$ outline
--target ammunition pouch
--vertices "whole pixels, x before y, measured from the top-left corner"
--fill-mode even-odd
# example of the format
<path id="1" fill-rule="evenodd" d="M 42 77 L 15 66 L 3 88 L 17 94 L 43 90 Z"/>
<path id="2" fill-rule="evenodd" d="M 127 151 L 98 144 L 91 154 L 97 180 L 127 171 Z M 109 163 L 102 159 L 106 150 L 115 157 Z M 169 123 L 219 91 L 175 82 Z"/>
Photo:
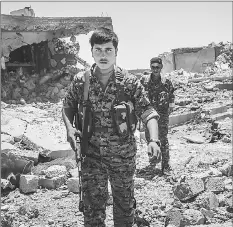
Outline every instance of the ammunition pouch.
<path id="1" fill-rule="evenodd" d="M 113 125 L 115 129 L 118 136 L 122 137 L 126 137 L 133 134 L 135 132 L 137 124 L 137 118 L 135 114 L 133 103 L 129 101 L 127 102 L 123 101 L 118 104 L 116 104 L 112 105 L 112 115 Z"/>

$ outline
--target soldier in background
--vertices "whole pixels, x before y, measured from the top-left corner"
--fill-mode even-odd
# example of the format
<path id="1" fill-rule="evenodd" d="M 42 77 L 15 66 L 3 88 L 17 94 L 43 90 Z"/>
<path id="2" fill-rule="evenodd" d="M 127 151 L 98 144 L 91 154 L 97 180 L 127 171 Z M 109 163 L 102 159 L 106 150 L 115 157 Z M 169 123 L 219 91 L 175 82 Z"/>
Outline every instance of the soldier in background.
<path id="1" fill-rule="evenodd" d="M 136 140 L 134 136 L 134 132 L 137 123 L 134 119 L 134 115 L 142 119 L 148 130 L 150 137 L 148 143 L 148 152 L 150 159 L 155 159 L 158 163 L 161 157 L 158 136 L 158 126 L 157 121 L 159 116 L 155 110 L 151 105 L 144 89 L 137 77 L 129 73 L 116 65 L 116 59 L 118 48 L 118 38 L 116 34 L 107 28 L 102 28 L 94 31 L 90 39 L 91 50 L 95 63 L 91 69 L 76 75 L 70 85 L 63 105 L 63 119 L 66 126 L 67 134 L 67 139 L 70 143 L 72 148 L 76 151 L 76 146 L 75 135 L 81 134 L 73 126 L 73 118 L 78 106 L 82 105 L 85 86 L 89 77 L 89 97 L 88 102 L 92 109 L 92 123 L 88 142 L 88 146 L 82 166 L 82 177 L 84 208 L 84 227 L 104 227 L 106 216 L 106 205 L 108 197 L 108 189 L 107 184 L 109 179 L 111 184 L 113 200 L 113 218 L 115 227 L 132 227 L 134 224 L 134 214 L 136 203 L 134 196 L 134 182 L 133 178 L 136 167 Z"/>
<path id="2" fill-rule="evenodd" d="M 141 79 L 141 82 L 144 86 L 147 92 L 151 103 L 158 113 L 159 113 L 160 117 L 158 124 L 159 128 L 159 138 L 161 143 L 162 161 L 162 173 L 168 173 L 171 169 L 169 162 L 170 157 L 169 153 L 168 130 L 169 118 L 169 114 L 172 112 L 175 105 L 174 102 L 174 88 L 170 80 L 166 79 L 161 76 L 161 70 L 163 66 L 161 58 L 155 57 L 150 60 L 150 67 L 152 73 L 148 75 L 144 74 Z M 148 136 L 146 130 L 146 139 Z"/>

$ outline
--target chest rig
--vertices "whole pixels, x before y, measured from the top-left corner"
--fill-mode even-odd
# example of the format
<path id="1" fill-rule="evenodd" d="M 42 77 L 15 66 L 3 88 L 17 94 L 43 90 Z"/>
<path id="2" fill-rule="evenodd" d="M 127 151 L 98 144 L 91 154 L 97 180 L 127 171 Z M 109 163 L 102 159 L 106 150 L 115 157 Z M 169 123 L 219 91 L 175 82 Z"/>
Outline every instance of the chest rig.
<path id="1" fill-rule="evenodd" d="M 112 120 L 112 126 L 113 130 L 118 136 L 122 137 L 126 137 L 133 133 L 136 129 L 137 123 L 137 118 L 135 114 L 134 106 L 130 99 L 129 95 L 125 94 L 125 83 L 124 79 L 127 74 L 127 71 L 117 66 L 116 65 L 115 70 L 116 96 L 112 103 L 110 113 Z M 83 100 L 83 103 L 78 106 L 77 121 L 76 126 L 78 130 L 82 131 L 83 111 L 83 107 L 85 107 L 89 110 L 87 114 L 89 123 L 88 128 L 88 138 L 90 139 L 94 132 L 97 131 L 108 132 L 104 131 L 104 127 L 100 131 L 101 127 L 96 128 L 94 122 L 95 113 L 92 107 L 90 100 Z M 85 78 L 84 88 L 84 95 L 87 91 L 88 93 L 89 85 L 85 84 L 85 83 L 89 83 L 89 78 Z M 95 66 L 95 63 L 91 68 L 91 75 L 93 75 L 93 71 Z"/>

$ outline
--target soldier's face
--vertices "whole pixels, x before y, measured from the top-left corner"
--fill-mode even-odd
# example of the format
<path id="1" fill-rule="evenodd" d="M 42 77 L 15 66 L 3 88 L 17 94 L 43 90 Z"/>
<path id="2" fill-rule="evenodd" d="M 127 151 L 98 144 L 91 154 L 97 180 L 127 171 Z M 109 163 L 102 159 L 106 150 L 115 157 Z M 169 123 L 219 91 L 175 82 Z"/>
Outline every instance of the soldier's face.
<path id="1" fill-rule="evenodd" d="M 151 70 L 153 74 L 157 76 L 158 74 L 159 76 L 162 68 L 162 65 L 158 63 L 152 63 L 150 67 L 151 67 Z"/>
<path id="2" fill-rule="evenodd" d="M 107 69 L 111 67 L 111 66 L 115 64 L 116 60 L 116 55 L 117 51 L 113 45 L 112 41 L 107 43 L 103 44 L 94 44 L 93 48 L 92 49 L 92 57 L 94 58 L 95 62 L 100 69 Z"/>

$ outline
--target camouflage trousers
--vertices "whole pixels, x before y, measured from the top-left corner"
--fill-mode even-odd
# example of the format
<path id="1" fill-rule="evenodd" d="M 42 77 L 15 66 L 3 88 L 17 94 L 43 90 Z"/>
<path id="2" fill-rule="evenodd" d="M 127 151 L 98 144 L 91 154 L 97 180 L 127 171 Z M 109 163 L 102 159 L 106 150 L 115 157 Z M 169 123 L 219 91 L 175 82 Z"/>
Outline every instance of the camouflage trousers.
<path id="1" fill-rule="evenodd" d="M 108 198 L 108 180 L 110 181 L 113 199 L 113 213 L 114 227 L 132 227 L 134 223 L 134 207 L 135 203 L 134 194 L 134 184 L 133 177 L 135 170 L 135 157 L 136 150 L 132 152 L 133 156 L 126 158 L 121 157 L 120 153 L 125 152 L 125 148 L 113 147 L 104 147 L 96 148 L 89 146 L 88 152 L 88 156 L 84 159 L 82 167 L 83 196 L 84 204 L 84 227 L 105 227 L 106 210 L 106 206 Z M 136 148 L 128 145 L 127 152 Z"/>
<path id="2" fill-rule="evenodd" d="M 170 157 L 169 152 L 169 147 L 168 134 L 169 116 L 167 115 L 160 115 L 159 121 L 158 121 L 159 139 L 161 143 L 161 147 L 162 161 L 162 169 L 167 168 L 169 164 Z"/>

